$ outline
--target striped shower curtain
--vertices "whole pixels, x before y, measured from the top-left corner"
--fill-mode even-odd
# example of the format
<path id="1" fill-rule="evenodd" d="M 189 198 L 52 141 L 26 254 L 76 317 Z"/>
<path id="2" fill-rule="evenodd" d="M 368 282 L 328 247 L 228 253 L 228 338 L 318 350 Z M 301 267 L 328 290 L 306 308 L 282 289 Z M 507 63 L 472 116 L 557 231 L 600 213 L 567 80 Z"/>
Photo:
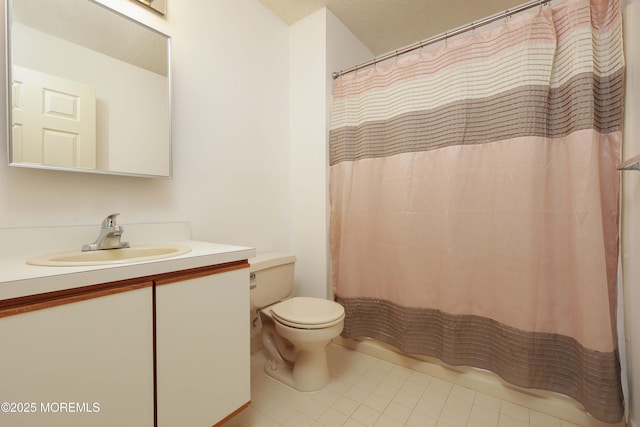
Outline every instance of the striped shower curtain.
<path id="1" fill-rule="evenodd" d="M 342 76 L 336 81 L 330 126 L 330 190 L 332 277 L 335 297 L 346 309 L 344 337 L 373 337 L 409 353 L 433 356 L 453 365 L 468 365 L 491 370 L 515 385 L 559 392 L 577 399 L 594 417 L 607 422 L 618 422 L 624 414 L 616 331 L 616 274 L 618 251 L 618 211 L 619 177 L 615 167 L 620 158 L 624 76 L 620 7 L 617 0 L 570 0 L 511 18 L 498 27 L 452 40 L 434 49 L 399 58 L 395 63 Z"/>

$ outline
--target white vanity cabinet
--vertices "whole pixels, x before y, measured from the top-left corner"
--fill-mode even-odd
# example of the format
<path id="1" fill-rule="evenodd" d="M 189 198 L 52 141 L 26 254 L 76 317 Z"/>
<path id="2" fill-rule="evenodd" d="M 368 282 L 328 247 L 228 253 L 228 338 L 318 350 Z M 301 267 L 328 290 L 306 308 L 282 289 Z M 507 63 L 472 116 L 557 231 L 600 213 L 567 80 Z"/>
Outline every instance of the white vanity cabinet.
<path id="1" fill-rule="evenodd" d="M 9 427 L 26 426 L 131 426 L 150 427 L 154 426 L 152 303 L 152 282 L 143 282 L 118 288 L 99 287 L 93 291 L 66 295 L 26 299 L 19 308 L 3 310 L 0 320 L 0 398 L 3 406 L 0 415 L 0 425 Z"/>
<path id="2" fill-rule="evenodd" d="M 35 426 L 56 426 L 208 427 L 220 424 L 250 404 L 249 327 L 246 314 L 249 310 L 249 266 L 246 256 L 254 251 L 241 247 L 241 255 L 220 253 L 220 263 L 193 266 L 203 260 L 179 263 L 189 267 L 178 270 L 155 268 L 163 264 L 142 264 L 130 270 L 144 273 L 104 283 L 56 290 L 0 299 L 0 425 L 10 427 Z"/>
<path id="3" fill-rule="evenodd" d="M 157 427 L 192 426 L 211 426 L 219 423 L 231 414 L 245 407 L 250 401 L 250 370 L 249 327 L 246 314 L 249 310 L 249 273 L 247 263 L 245 268 L 229 267 L 190 277 L 179 277 L 156 281 L 155 305 L 156 309 L 157 404 Z"/>

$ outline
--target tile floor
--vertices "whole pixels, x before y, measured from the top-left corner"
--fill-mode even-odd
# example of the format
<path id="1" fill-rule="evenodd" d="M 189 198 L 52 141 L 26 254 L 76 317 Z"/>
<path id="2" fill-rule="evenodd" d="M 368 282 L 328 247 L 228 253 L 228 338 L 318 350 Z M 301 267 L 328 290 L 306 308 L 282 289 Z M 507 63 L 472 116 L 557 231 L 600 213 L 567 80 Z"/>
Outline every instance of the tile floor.
<path id="1" fill-rule="evenodd" d="M 328 386 L 321 391 L 309 393 L 298 392 L 272 379 L 264 373 L 263 368 L 266 359 L 261 351 L 251 356 L 252 401 L 250 407 L 226 423 L 224 427 L 388 427 L 570 427 L 578 426 L 542 413 L 400 366 L 370 356 L 335 344 L 330 344 L 327 351 L 331 373 L 331 380 Z"/>

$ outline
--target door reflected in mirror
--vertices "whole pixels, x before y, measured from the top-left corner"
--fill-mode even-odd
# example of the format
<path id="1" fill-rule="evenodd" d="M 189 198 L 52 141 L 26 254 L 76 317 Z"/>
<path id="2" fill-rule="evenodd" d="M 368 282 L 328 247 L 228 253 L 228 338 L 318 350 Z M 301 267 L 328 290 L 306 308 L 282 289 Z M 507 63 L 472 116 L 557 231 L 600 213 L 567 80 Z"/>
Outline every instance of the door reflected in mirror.
<path id="1" fill-rule="evenodd" d="M 114 174 L 171 177 L 170 74 L 170 37 L 90 0 L 6 0 L 7 38 L 9 161 L 12 166 L 43 168 Z"/>

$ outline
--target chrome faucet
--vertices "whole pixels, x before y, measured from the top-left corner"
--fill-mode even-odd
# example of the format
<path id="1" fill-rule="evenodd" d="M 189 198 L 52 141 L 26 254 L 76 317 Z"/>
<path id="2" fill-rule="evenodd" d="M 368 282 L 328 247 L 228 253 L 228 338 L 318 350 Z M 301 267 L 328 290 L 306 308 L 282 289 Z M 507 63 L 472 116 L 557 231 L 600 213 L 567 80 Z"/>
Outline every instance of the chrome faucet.
<path id="1" fill-rule="evenodd" d="M 121 237 L 124 230 L 122 226 L 116 225 L 116 218 L 120 213 L 113 213 L 103 220 L 100 232 L 98 236 L 94 242 L 90 244 L 86 244 L 82 246 L 82 251 L 91 251 L 112 249 L 125 248 L 131 247 L 128 242 L 121 242 Z"/>

